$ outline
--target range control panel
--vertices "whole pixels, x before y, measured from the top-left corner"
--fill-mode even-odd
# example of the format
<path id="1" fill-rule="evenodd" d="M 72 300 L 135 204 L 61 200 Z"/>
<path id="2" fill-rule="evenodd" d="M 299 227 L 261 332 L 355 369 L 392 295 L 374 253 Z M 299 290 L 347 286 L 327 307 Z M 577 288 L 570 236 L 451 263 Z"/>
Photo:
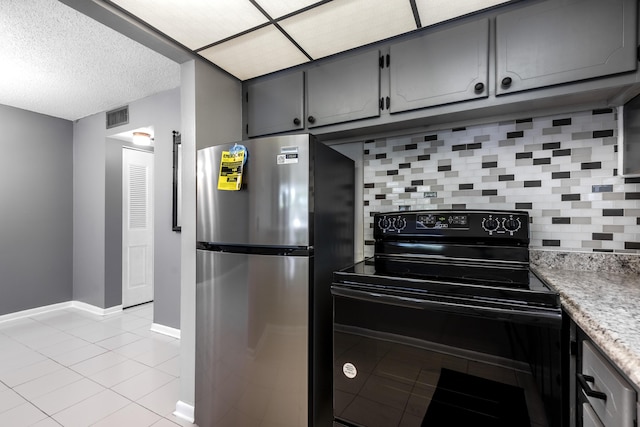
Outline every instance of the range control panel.
<path id="1" fill-rule="evenodd" d="M 411 211 L 387 213 L 379 213 L 374 215 L 374 238 L 381 238 L 385 236 L 431 235 L 464 237 L 465 236 L 484 236 L 528 239 L 529 229 L 529 217 L 527 212 L 519 211 L 475 210 L 455 210 L 439 211 Z"/>
<path id="2" fill-rule="evenodd" d="M 464 229 L 468 228 L 469 222 L 468 215 L 462 214 L 437 214 L 420 214 L 416 216 L 416 226 L 418 229 L 439 228 L 453 228 Z"/>

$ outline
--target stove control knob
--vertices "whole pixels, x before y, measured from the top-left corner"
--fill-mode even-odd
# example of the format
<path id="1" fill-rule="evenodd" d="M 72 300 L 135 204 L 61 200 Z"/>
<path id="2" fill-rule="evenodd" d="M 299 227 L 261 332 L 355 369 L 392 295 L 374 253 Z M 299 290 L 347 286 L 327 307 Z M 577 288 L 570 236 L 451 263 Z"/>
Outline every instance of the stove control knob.
<path id="1" fill-rule="evenodd" d="M 391 225 L 391 222 L 388 217 L 384 216 L 385 217 L 380 218 L 378 222 L 378 226 L 383 232 L 388 230 Z"/>
<path id="2" fill-rule="evenodd" d="M 510 232 L 514 232 L 520 229 L 521 228 L 521 224 L 520 219 L 511 217 L 509 218 L 504 220 L 503 226 L 506 230 Z"/>
<path id="3" fill-rule="evenodd" d="M 482 228 L 486 231 L 491 233 L 492 232 L 498 229 L 499 225 L 499 222 L 495 219 L 491 217 L 483 219 L 482 224 Z"/>

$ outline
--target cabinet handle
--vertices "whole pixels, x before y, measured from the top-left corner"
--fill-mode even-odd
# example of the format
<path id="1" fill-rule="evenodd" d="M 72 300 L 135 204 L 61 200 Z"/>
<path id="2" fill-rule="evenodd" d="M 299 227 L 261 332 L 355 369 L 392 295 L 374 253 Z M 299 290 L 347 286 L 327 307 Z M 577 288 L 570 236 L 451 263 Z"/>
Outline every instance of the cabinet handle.
<path id="1" fill-rule="evenodd" d="M 298 124 L 299 126 L 301 122 L 299 118 L 294 118 L 293 120 L 293 124 L 297 126 Z"/>
<path id="2" fill-rule="evenodd" d="M 476 93 L 479 93 L 483 92 L 484 88 L 484 83 L 480 82 L 481 83 L 477 83 L 474 87 L 474 89 Z"/>
<path id="3" fill-rule="evenodd" d="M 600 399 L 606 402 L 607 398 L 606 394 L 592 389 L 588 382 L 594 382 L 594 378 L 588 375 L 584 375 L 580 373 L 577 373 L 577 378 L 580 385 L 584 391 L 587 396 Z"/>
<path id="4" fill-rule="evenodd" d="M 511 86 L 512 82 L 512 78 L 510 77 L 506 77 L 502 79 L 501 84 L 503 87 L 507 88 Z"/>
<path id="5" fill-rule="evenodd" d="M 311 124 L 315 123 L 316 120 L 314 116 L 309 116 L 308 119 L 309 123 L 311 123 Z"/>

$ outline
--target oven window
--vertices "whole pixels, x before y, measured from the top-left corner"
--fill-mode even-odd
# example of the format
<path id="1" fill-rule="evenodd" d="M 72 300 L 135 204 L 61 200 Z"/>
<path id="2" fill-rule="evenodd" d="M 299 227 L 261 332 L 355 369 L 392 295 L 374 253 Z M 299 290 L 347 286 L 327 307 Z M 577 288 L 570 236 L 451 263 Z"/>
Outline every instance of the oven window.
<path id="1" fill-rule="evenodd" d="M 334 413 L 336 420 L 348 425 L 373 427 L 378 426 L 510 426 L 560 426 L 560 377 L 559 330 L 532 324 L 518 324 L 507 321 L 459 314 L 451 307 L 441 310 L 422 310 L 334 296 Z"/>

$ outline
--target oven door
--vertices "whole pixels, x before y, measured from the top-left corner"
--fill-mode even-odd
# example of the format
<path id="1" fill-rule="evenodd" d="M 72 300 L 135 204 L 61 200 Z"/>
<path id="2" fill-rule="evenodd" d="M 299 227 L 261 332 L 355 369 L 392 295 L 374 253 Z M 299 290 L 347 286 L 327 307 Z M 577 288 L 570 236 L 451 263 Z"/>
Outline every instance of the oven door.
<path id="1" fill-rule="evenodd" d="M 447 426 L 479 425 L 486 426 L 567 426 L 563 412 L 560 344 L 562 318 L 560 309 L 529 308 L 524 304 L 425 294 L 418 295 L 409 291 L 370 290 L 365 287 L 334 284 L 332 288 L 334 307 L 334 414 L 336 425 L 376 427 Z"/>

